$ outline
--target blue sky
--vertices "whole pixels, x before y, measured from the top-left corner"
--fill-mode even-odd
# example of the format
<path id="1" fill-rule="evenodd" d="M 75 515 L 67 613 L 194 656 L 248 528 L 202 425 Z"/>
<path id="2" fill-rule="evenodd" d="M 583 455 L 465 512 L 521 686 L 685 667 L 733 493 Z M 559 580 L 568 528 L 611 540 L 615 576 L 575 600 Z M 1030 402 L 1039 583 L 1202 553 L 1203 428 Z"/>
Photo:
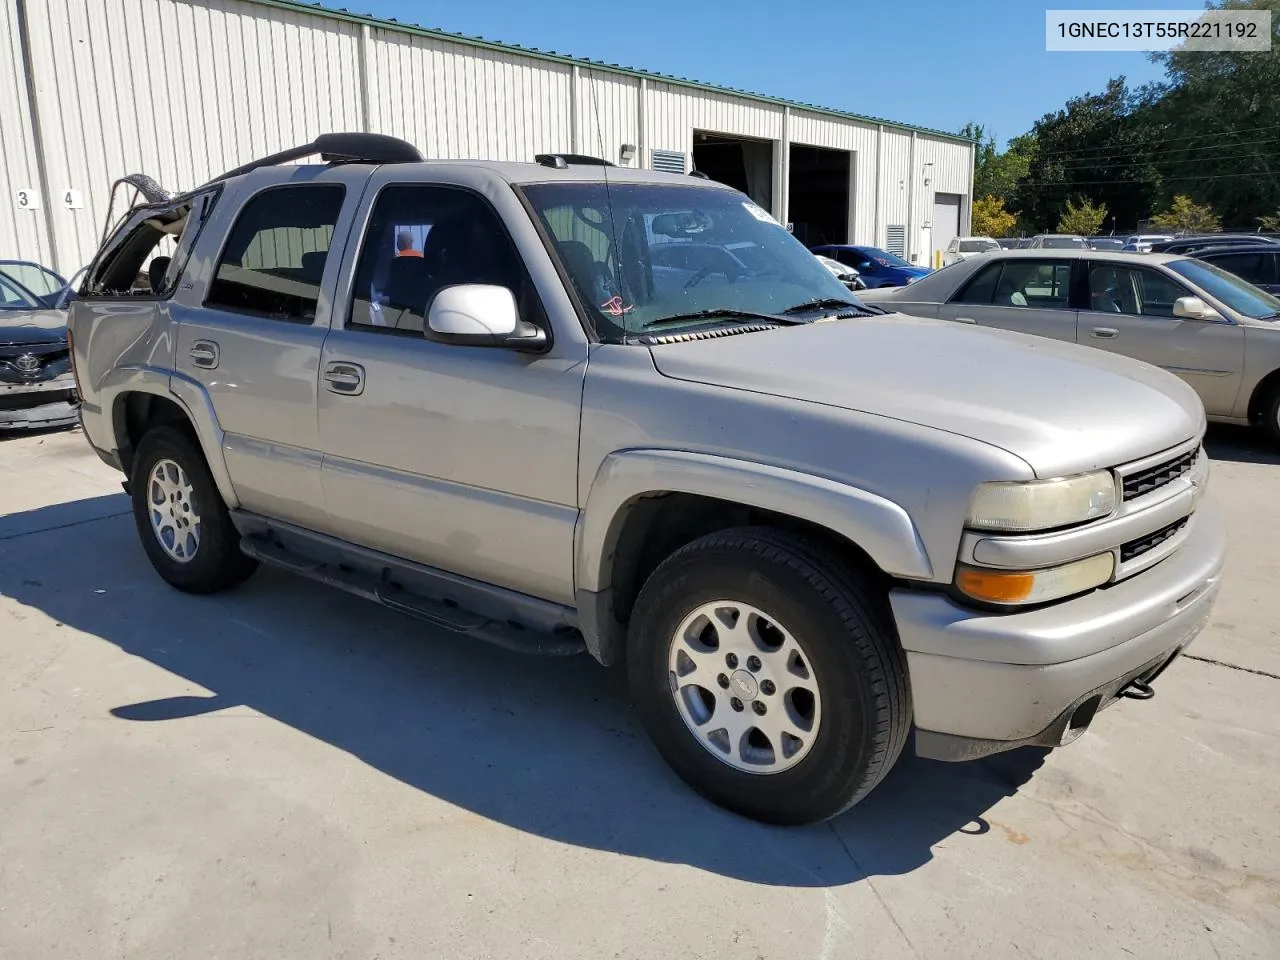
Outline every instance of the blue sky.
<path id="1" fill-rule="evenodd" d="M 1161 78 L 1162 71 L 1141 53 L 1048 53 L 1045 49 L 1045 9 L 1201 9 L 1204 4 L 1187 0 L 921 0 L 910 2 L 780 3 L 775 0 L 710 0 L 648 0 L 644 3 L 489 0 L 467 3 L 428 4 L 418 0 L 324 0 L 326 6 L 341 6 L 382 17 L 646 69 L 933 128 L 956 130 L 968 120 L 980 122 L 1003 141 L 1027 130 L 1043 113 L 1059 108 L 1070 96 L 1101 90 L 1109 78 L 1123 73 L 1134 85 Z"/>

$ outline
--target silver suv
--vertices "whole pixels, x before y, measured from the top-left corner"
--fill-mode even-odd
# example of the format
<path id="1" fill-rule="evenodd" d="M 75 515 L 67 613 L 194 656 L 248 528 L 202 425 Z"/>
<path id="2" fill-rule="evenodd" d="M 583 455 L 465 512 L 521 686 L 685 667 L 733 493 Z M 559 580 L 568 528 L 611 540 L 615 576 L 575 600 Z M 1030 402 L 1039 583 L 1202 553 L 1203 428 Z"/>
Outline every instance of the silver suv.
<path id="1" fill-rule="evenodd" d="M 108 236 L 73 307 L 70 325 L 85 435 L 103 460 L 125 472 L 141 543 L 160 576 L 181 590 L 206 593 L 238 585 L 263 561 L 335 585 L 472 639 L 541 654 L 588 653 L 603 664 L 625 664 L 638 714 L 659 750 L 685 780 L 715 802 L 767 822 L 800 823 L 833 816 L 863 798 L 893 766 L 914 726 L 918 754 L 956 761 L 1028 744 L 1065 745 L 1118 697 L 1141 697 L 1204 625 L 1217 591 L 1225 544 L 1220 514 L 1202 498 L 1207 474 L 1202 403 L 1174 376 L 1125 358 L 1004 332 L 888 314 L 863 305 L 783 228 L 741 193 L 703 179 L 624 169 L 555 154 L 532 163 L 426 162 L 403 141 L 363 135 L 329 135 L 183 194 L 136 207 Z M 325 164 L 284 163 L 318 152 Z"/>

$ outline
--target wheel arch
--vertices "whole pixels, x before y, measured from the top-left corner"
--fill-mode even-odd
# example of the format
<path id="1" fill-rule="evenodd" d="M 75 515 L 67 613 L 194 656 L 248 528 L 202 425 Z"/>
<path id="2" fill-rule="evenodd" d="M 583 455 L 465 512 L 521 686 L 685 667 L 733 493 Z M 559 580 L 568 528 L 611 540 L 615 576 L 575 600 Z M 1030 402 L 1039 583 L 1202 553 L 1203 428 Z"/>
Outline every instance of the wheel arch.
<path id="1" fill-rule="evenodd" d="M 1256 425 L 1261 422 L 1267 413 L 1266 406 L 1268 401 L 1276 392 L 1280 391 L 1280 367 L 1263 376 L 1254 387 L 1250 395 L 1246 412 L 1246 416 L 1250 423 Z"/>
<path id="2" fill-rule="evenodd" d="M 716 456 L 676 451 L 640 450 L 611 454 L 602 464 L 593 483 L 575 534 L 575 593 L 582 631 L 589 651 L 605 665 L 619 661 L 625 642 L 625 625 L 641 585 L 657 564 L 674 550 L 700 536 L 733 526 L 763 525 L 798 533 L 819 541 L 871 578 L 931 579 L 932 568 L 919 533 L 904 509 L 890 500 L 852 486 L 782 468 Z"/>
<path id="3" fill-rule="evenodd" d="M 173 425 L 187 431 L 201 449 L 219 492 L 230 509 L 239 505 L 222 452 L 222 433 L 206 393 L 199 384 L 192 384 L 175 375 L 171 378 L 173 389 L 169 389 L 170 381 L 156 382 L 146 379 L 135 380 L 114 391 L 111 399 L 110 416 L 112 435 L 120 465 L 127 477 L 131 475 L 134 455 L 139 441 L 149 427 L 159 424 Z"/>

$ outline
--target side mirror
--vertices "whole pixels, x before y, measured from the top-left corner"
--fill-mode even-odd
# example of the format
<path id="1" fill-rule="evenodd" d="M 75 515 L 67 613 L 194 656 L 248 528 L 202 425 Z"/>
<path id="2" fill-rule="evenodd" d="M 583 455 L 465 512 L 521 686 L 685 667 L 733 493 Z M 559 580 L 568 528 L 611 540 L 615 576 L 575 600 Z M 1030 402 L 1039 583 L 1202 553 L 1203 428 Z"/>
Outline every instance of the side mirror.
<path id="1" fill-rule="evenodd" d="M 1177 318 L 1207 321 L 1221 319 L 1221 315 L 1200 298 L 1193 296 L 1185 296 L 1175 300 L 1172 310 L 1173 316 Z"/>
<path id="2" fill-rule="evenodd" d="M 428 309 L 424 334 L 428 339 L 461 345 L 499 347 L 534 351 L 544 349 L 547 335 L 542 329 L 520 320 L 515 296 L 510 289 L 501 286 L 481 284 L 463 284 L 442 288 L 432 299 Z"/>

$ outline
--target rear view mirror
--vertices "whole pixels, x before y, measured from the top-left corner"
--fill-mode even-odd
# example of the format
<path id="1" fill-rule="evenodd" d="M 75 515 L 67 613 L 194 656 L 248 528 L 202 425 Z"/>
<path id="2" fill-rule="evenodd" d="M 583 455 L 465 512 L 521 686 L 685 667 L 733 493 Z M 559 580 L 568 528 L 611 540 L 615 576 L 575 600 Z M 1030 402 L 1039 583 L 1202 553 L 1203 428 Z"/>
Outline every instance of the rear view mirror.
<path id="1" fill-rule="evenodd" d="M 506 347 L 525 350 L 537 350 L 545 347 L 546 335 L 542 329 L 521 321 L 515 297 L 511 290 L 501 286 L 481 284 L 464 284 L 442 288 L 432 299 L 428 309 L 424 333 L 427 338 L 441 342 L 475 346 Z"/>
<path id="2" fill-rule="evenodd" d="M 1200 298 L 1193 296 L 1188 296 L 1175 299 L 1172 310 L 1173 316 L 1181 319 L 1202 320 L 1216 320 L 1221 319 L 1221 315 Z"/>

